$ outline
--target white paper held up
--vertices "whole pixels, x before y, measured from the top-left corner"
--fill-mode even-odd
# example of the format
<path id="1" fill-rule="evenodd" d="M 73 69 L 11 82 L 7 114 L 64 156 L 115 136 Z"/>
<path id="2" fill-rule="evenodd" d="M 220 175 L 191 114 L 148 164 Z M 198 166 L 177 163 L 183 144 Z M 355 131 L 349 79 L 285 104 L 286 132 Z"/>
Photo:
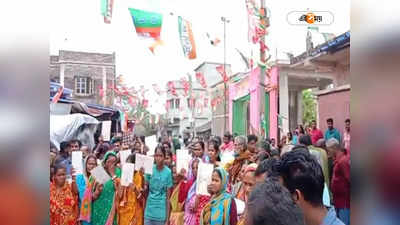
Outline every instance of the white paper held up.
<path id="1" fill-rule="evenodd" d="M 237 213 L 238 215 L 242 215 L 244 213 L 245 207 L 245 202 L 239 199 L 235 198 L 234 198 L 237 208 Z"/>
<path id="2" fill-rule="evenodd" d="M 110 138 L 111 134 L 111 121 L 102 121 L 102 127 L 101 134 L 103 137 L 104 141 L 110 141 L 111 137 Z"/>
<path id="3" fill-rule="evenodd" d="M 136 154 L 135 157 L 135 170 L 138 171 L 143 167 L 144 169 L 144 173 L 152 175 L 153 169 L 154 159 L 153 157 L 140 154 Z"/>
<path id="4" fill-rule="evenodd" d="M 72 154 L 71 159 L 72 163 L 72 167 L 74 168 L 76 174 L 82 174 L 83 172 L 83 156 L 82 151 L 73 151 Z"/>
<path id="5" fill-rule="evenodd" d="M 178 150 L 176 151 L 177 163 L 177 168 L 176 166 L 177 173 L 180 173 L 181 169 L 185 169 L 187 173 L 188 172 L 190 159 L 189 152 L 188 150 L 185 150 L 181 149 L 183 150 Z"/>
<path id="6" fill-rule="evenodd" d="M 233 152 L 226 152 L 222 154 L 221 157 L 221 165 L 224 166 L 228 163 L 233 161 L 235 159 L 234 154 Z"/>
<path id="7" fill-rule="evenodd" d="M 214 168 L 214 165 L 212 164 L 207 163 L 199 162 L 198 167 L 197 178 L 196 183 L 197 181 L 196 188 L 196 194 L 207 195 L 209 196 L 210 195 L 207 190 L 207 186 L 211 183 L 211 179 Z"/>
<path id="8" fill-rule="evenodd" d="M 130 185 L 129 184 L 133 183 L 133 178 L 134 174 L 135 164 L 131 163 L 126 163 L 122 165 L 121 185 L 126 187 Z"/>
<path id="9" fill-rule="evenodd" d="M 119 151 L 119 153 L 121 165 L 124 165 L 125 164 L 127 159 L 131 153 L 131 150 L 122 150 L 124 151 Z"/>
<path id="10" fill-rule="evenodd" d="M 91 169 L 91 174 L 95 179 L 98 183 L 103 184 L 104 184 L 112 178 L 108 175 L 108 174 L 103 167 L 104 166 L 100 166 L 102 165 L 95 167 L 92 171 Z"/>

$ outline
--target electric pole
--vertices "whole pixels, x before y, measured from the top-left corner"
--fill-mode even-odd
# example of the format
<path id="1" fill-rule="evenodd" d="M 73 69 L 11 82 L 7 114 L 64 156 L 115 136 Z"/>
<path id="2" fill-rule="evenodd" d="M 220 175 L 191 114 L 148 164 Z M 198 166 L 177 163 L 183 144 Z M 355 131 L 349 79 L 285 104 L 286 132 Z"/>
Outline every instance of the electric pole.
<path id="1" fill-rule="evenodd" d="M 228 107 L 227 98 L 227 85 L 225 81 L 224 82 L 224 118 L 224 133 L 226 132 L 227 128 L 227 105 Z M 225 17 L 221 17 L 222 22 L 223 20 L 224 28 L 224 65 L 223 67 L 224 73 L 226 76 L 226 23 L 227 23 L 231 22 Z"/>

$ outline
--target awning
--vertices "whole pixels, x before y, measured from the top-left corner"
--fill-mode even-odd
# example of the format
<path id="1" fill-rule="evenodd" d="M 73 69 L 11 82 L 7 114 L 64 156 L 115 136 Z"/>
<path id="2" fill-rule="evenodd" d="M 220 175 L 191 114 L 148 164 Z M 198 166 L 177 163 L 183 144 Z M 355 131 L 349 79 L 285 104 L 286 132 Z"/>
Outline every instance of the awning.
<path id="1" fill-rule="evenodd" d="M 208 122 L 200 126 L 195 128 L 196 132 L 201 133 L 211 130 L 211 121 Z"/>

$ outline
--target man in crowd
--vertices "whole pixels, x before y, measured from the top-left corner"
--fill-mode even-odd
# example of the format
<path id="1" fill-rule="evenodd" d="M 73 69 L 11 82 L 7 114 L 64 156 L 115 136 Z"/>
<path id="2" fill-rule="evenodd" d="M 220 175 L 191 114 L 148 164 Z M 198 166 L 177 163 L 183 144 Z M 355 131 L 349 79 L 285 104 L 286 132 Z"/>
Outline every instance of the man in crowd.
<path id="1" fill-rule="evenodd" d="M 248 140 L 247 148 L 251 154 L 251 158 L 250 161 L 254 163 L 255 163 L 257 159 L 258 151 L 257 145 L 258 139 L 256 135 L 251 134 L 250 136 L 249 134 L 247 138 Z"/>
<path id="2" fill-rule="evenodd" d="M 226 132 L 224 135 L 223 139 L 223 143 L 220 147 L 221 152 L 222 154 L 226 152 L 233 152 L 234 148 L 234 143 L 233 145 L 232 137 L 229 132 Z"/>
<path id="3" fill-rule="evenodd" d="M 304 135 L 300 137 L 299 142 L 301 144 L 305 146 L 309 149 L 310 153 L 315 156 L 318 162 L 322 168 L 324 177 L 325 178 L 325 182 L 329 188 L 330 182 L 329 169 L 328 162 L 328 158 L 327 154 L 325 150 L 317 147 L 314 147 L 311 142 L 311 137 L 308 135 Z"/>
<path id="4" fill-rule="evenodd" d="M 113 138 L 113 151 L 117 153 L 121 150 L 122 142 L 122 138 L 120 137 L 117 137 Z"/>
<path id="5" fill-rule="evenodd" d="M 56 158 L 55 162 L 56 166 L 58 164 L 65 166 L 67 175 L 71 175 L 72 163 L 72 152 L 75 151 L 79 151 L 82 145 L 80 141 L 75 139 L 74 139 L 67 142 L 61 142 L 60 145 L 60 153 L 58 157 Z"/>
<path id="6" fill-rule="evenodd" d="M 335 138 L 340 143 L 341 143 L 341 139 L 339 131 L 335 128 L 333 126 L 333 120 L 334 119 L 331 118 L 327 119 L 327 124 L 328 128 L 325 132 L 324 139 L 327 140 L 332 139 L 330 138 Z"/>
<path id="7" fill-rule="evenodd" d="M 248 207 L 246 214 L 246 225 L 304 225 L 304 221 L 302 213 L 298 205 L 294 204 L 293 200 L 289 192 L 278 182 L 274 179 L 268 179 L 267 182 L 264 182 L 255 186 L 249 198 L 247 207 Z"/>
<path id="8" fill-rule="evenodd" d="M 248 141 L 247 148 L 251 153 L 255 153 L 256 151 L 258 139 L 256 135 L 250 134 L 252 135 L 248 135 Z"/>
<path id="9" fill-rule="evenodd" d="M 312 120 L 311 127 L 311 131 L 310 133 L 312 141 L 312 144 L 316 144 L 316 143 L 318 140 L 323 138 L 323 135 L 321 130 L 317 128 L 316 120 Z"/>
<path id="10" fill-rule="evenodd" d="M 279 160 L 278 160 L 275 158 L 268 158 L 270 159 L 263 160 L 258 166 L 255 171 L 254 176 L 255 174 L 256 183 L 260 183 L 265 182 L 266 178 L 270 176 L 275 176 L 277 175 L 277 171 L 276 171 Z"/>
<path id="11" fill-rule="evenodd" d="M 351 140 L 350 131 L 350 119 L 346 119 L 345 122 L 345 130 L 343 134 L 343 136 L 344 148 L 348 151 L 346 152 L 350 153 L 350 138 Z"/>
<path id="12" fill-rule="evenodd" d="M 333 174 L 332 176 L 331 189 L 333 196 L 333 202 L 336 209 L 338 213 L 338 217 L 347 225 L 351 224 L 350 223 L 350 158 L 345 149 L 340 146 L 339 142 L 336 139 L 332 138 L 326 141 L 326 145 L 329 154 L 333 157 L 334 161 Z"/>
<path id="13" fill-rule="evenodd" d="M 284 184 L 289 191 L 291 193 L 295 203 L 301 208 L 304 216 L 306 225 L 323 225 L 327 224 L 334 225 L 343 225 L 343 222 L 337 218 L 335 210 L 333 207 L 328 208 L 323 205 L 324 176 L 321 167 L 315 158 L 310 153 L 306 147 L 300 145 L 293 148 L 292 151 L 288 152 L 283 155 L 278 169 L 283 179 Z"/>

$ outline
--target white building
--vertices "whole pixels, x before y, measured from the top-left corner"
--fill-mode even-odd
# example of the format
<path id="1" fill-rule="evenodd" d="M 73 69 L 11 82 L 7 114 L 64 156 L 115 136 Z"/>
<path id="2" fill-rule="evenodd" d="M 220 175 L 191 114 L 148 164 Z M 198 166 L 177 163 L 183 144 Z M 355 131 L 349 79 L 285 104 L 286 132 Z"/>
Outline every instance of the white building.
<path id="1" fill-rule="evenodd" d="M 168 123 L 167 130 L 168 134 L 173 136 L 177 135 L 181 135 L 185 132 L 193 132 L 193 128 L 202 126 L 211 120 L 212 114 L 210 107 L 204 107 L 204 98 L 210 99 L 209 95 L 206 89 L 199 84 L 194 77 L 192 80 L 192 88 L 194 99 L 194 107 L 190 107 L 190 100 L 189 96 L 190 90 L 188 92 L 187 96 L 185 96 L 185 91 L 182 82 L 178 80 L 172 81 L 176 90 L 177 95 L 172 94 L 168 87 L 166 88 L 167 96 L 167 100 L 169 107 L 167 113 Z M 208 105 L 210 104 L 208 100 Z"/>

